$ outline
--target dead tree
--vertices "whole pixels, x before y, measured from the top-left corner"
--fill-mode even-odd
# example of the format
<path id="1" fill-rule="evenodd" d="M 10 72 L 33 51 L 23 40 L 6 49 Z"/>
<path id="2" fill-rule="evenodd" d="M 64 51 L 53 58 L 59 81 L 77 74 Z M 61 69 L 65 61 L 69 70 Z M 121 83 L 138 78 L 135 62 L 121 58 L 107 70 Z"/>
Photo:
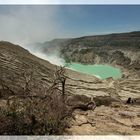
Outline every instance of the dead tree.
<path id="1" fill-rule="evenodd" d="M 23 77 L 25 80 L 24 93 L 25 95 L 29 95 L 30 91 L 30 84 L 33 79 L 33 71 L 28 71 L 30 72 L 25 72 L 23 73 Z"/>
<path id="2" fill-rule="evenodd" d="M 56 79 L 56 81 L 60 82 L 62 86 L 62 96 L 66 95 L 65 94 L 65 84 L 66 80 L 65 71 L 64 67 L 59 67 L 61 68 L 57 71 L 56 71 L 55 75 Z"/>
<path id="3" fill-rule="evenodd" d="M 63 98 L 65 94 L 65 87 L 66 79 L 64 67 L 60 67 L 60 69 L 55 72 L 54 75 L 54 80 L 51 82 L 53 83 L 51 87 L 49 88 L 48 92 L 51 93 L 56 90 L 60 90 L 62 94 Z M 61 85 L 61 89 L 62 87 L 61 91 L 58 86 L 59 86 L 60 83 Z"/>

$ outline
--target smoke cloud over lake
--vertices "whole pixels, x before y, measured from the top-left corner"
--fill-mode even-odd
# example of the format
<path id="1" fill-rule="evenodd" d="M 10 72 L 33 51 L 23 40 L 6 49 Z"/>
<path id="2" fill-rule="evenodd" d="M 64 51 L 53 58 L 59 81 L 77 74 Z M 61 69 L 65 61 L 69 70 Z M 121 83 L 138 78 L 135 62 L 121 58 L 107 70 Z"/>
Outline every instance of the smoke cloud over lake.
<path id="1" fill-rule="evenodd" d="M 40 52 L 34 52 L 32 51 L 33 54 L 38 57 L 48 61 L 53 64 L 60 66 L 64 66 L 65 62 L 64 59 L 60 58 L 61 57 L 57 54 L 49 54 L 51 55 Z"/>
<path id="2" fill-rule="evenodd" d="M 41 48 L 39 48 L 32 46 L 22 46 L 26 49 L 30 51 L 29 52 L 40 58 L 48 61 L 53 64 L 60 66 L 64 66 L 65 64 L 65 60 L 62 58 L 60 58 L 60 53 L 59 49 L 54 49 L 56 50 L 52 52 L 54 53 L 44 52 L 45 51 Z"/>

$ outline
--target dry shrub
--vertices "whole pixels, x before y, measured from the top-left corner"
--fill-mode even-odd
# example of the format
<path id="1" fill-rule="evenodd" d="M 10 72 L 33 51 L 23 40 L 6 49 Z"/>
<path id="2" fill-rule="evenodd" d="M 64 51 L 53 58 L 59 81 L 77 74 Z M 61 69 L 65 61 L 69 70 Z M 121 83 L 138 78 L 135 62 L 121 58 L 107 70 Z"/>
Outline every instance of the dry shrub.
<path id="1" fill-rule="evenodd" d="M 63 133 L 65 129 L 68 125 L 66 118 L 69 116 L 69 111 L 62 99 L 61 95 L 56 94 L 52 94 L 51 98 L 44 98 L 46 99 L 38 98 L 34 97 L 25 99 L 14 96 L 8 103 L 7 107 L 2 109 L 1 107 L 0 112 L 0 134 L 4 134 L 21 135 L 41 135 L 48 134 L 46 135 L 59 134 L 63 134 Z"/>
<path id="2" fill-rule="evenodd" d="M 7 106 L 3 108 L 0 108 L 0 134 L 15 135 L 56 135 L 63 134 L 66 127 L 68 127 L 67 117 L 71 115 L 69 110 L 65 104 L 66 96 L 64 93 L 65 92 L 64 88 L 66 79 L 61 71 L 59 69 L 59 75 L 57 72 L 57 77 L 55 77 L 54 82 L 50 88 L 47 87 L 48 90 L 43 94 L 38 91 L 38 95 L 36 95 L 32 94 L 33 90 L 30 85 L 31 85 L 33 75 L 24 75 L 25 79 L 25 86 L 24 88 L 19 90 L 22 94 L 17 94 L 10 96 L 9 97 L 7 101 Z M 59 85 L 62 85 L 62 89 L 59 88 Z M 63 70 L 62 67 L 61 70 Z"/>

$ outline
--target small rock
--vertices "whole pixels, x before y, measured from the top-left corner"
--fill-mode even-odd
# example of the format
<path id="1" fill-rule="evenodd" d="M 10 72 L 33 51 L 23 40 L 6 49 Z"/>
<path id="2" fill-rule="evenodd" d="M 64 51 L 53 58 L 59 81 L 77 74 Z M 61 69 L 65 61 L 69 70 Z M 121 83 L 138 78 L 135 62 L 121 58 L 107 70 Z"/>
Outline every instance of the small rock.
<path id="1" fill-rule="evenodd" d="M 78 115 L 78 113 L 75 117 L 77 125 L 81 125 L 87 123 L 88 121 L 86 117 L 87 116 L 82 115 Z"/>
<path id="2" fill-rule="evenodd" d="M 119 112 L 119 115 L 123 116 L 121 117 L 131 118 L 136 116 L 136 114 L 131 112 L 125 111 L 121 112 Z"/>

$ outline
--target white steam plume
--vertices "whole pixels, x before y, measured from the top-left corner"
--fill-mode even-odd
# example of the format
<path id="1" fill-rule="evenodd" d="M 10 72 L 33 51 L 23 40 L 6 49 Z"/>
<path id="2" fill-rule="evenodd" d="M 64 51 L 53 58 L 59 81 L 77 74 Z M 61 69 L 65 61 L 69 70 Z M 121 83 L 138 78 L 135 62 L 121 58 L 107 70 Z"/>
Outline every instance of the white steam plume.
<path id="1" fill-rule="evenodd" d="M 38 57 L 48 61 L 53 64 L 60 66 L 64 66 L 65 62 L 65 60 L 61 58 L 60 59 L 59 53 L 57 54 L 58 53 L 48 54 L 46 52 L 46 54 L 40 51 L 35 51 L 37 52 L 31 51 L 31 53 Z"/>
<path id="2" fill-rule="evenodd" d="M 53 64 L 60 66 L 64 66 L 65 62 L 64 59 L 60 58 L 57 54 L 53 54 L 49 55 L 48 54 L 44 54 L 41 52 L 32 52 L 34 55 L 38 57 L 48 61 Z"/>
<path id="3" fill-rule="evenodd" d="M 59 8 L 59 6 L 53 6 L 45 5 L 47 6 L 39 5 L 34 6 L 24 5 L 8 5 L 0 5 L 0 29 L 1 27 L 0 34 L 0 40 L 3 40 L 18 44 L 23 45 L 34 42 L 42 42 L 56 38 L 59 38 L 63 33 L 63 32 L 59 24 L 58 24 L 56 16 L 57 16 L 57 12 Z"/>
<path id="4" fill-rule="evenodd" d="M 48 61 L 53 64 L 60 66 L 64 66 L 65 64 L 65 60 L 61 58 L 60 57 L 60 52 L 58 48 L 56 51 L 56 48 L 54 52 L 53 50 L 53 53 L 50 54 L 46 52 L 46 54 L 41 48 L 37 48 L 33 46 L 34 47 L 30 46 L 25 46 L 23 47 L 31 52 L 29 53 L 31 53 L 40 58 Z"/>
<path id="5" fill-rule="evenodd" d="M 8 5 L 0 5 L 0 28 L 1 26 L 0 35 L 0 40 L 8 41 L 12 43 L 18 44 L 22 46 L 33 54 L 43 59 L 47 60 L 51 63 L 58 65 L 64 65 L 64 60 L 59 57 L 59 54 L 57 50 L 55 54 L 45 54 L 38 46 L 34 47 L 27 45 L 33 43 L 38 42 L 42 42 L 56 38 L 59 38 L 64 33 L 61 27 L 62 26 L 58 24 L 57 19 L 57 12 L 59 8 L 59 6 L 51 6 L 47 5 L 43 6 L 38 5 L 34 6 L 24 5 L 12 5 L 14 6 Z"/>

